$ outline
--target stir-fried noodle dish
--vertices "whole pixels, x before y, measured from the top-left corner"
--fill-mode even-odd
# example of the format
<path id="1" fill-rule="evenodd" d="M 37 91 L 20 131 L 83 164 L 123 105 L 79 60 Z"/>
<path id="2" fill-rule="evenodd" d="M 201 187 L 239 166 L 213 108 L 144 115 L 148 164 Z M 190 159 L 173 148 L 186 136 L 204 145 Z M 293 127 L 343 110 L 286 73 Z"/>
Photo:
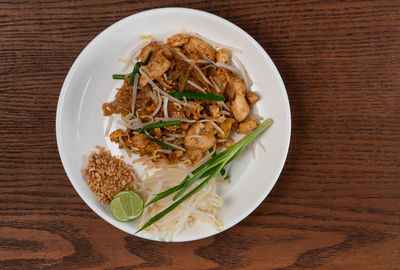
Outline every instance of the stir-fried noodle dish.
<path id="1" fill-rule="evenodd" d="M 122 186 L 120 178 L 111 193 L 118 200 L 117 192 L 134 189 L 144 200 L 144 210 L 137 224 L 144 230 L 154 232 L 160 239 L 169 240 L 198 220 L 212 225 L 217 229 L 221 229 L 222 225 L 216 218 L 216 209 L 222 205 L 224 201 L 216 194 L 218 182 L 226 183 L 229 179 L 229 165 L 254 138 L 273 123 L 270 118 L 261 124 L 262 118 L 250 112 L 251 108 L 259 99 L 258 95 L 251 91 L 252 82 L 238 56 L 241 50 L 212 41 L 193 33 L 180 33 L 171 36 L 164 42 L 154 40 L 149 36 L 142 37 L 144 43 L 133 49 L 127 59 L 117 59 L 124 65 L 122 74 L 114 74 L 113 78 L 122 82 L 112 101 L 102 104 L 103 115 L 108 118 L 105 135 L 131 158 L 130 163 L 140 163 L 145 169 L 142 176 L 138 177 L 132 168 L 132 177 L 128 178 L 135 183 Z M 108 171 L 103 168 L 91 167 L 83 171 L 89 186 L 93 186 L 92 182 L 97 183 L 103 191 L 110 195 L 110 179 L 114 173 L 96 175 L 97 170 Z M 238 134 L 243 134 L 241 141 L 234 141 Z M 107 167 L 107 160 L 103 160 L 99 162 Z M 91 152 L 91 159 L 97 153 Z M 103 189 L 102 182 L 107 182 Z M 121 199 L 117 202 L 123 204 Z"/>

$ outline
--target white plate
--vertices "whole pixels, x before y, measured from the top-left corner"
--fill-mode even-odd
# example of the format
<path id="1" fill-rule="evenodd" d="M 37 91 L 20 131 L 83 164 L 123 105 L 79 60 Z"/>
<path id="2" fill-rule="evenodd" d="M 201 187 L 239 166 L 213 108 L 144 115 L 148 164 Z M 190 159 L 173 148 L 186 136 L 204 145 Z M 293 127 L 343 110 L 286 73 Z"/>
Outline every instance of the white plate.
<path id="1" fill-rule="evenodd" d="M 114 226 L 130 234 L 134 234 L 138 226 L 133 222 L 124 223 L 116 221 L 112 216 L 108 206 L 100 204 L 86 184 L 81 172 L 85 165 L 85 158 L 95 145 L 106 145 L 101 105 L 104 101 L 109 100 L 110 94 L 119 82 L 112 80 L 112 74 L 121 72 L 122 64 L 116 60 L 120 57 L 126 57 L 132 47 L 141 42 L 138 36 L 150 34 L 158 40 L 163 40 L 172 34 L 184 31 L 195 32 L 212 40 L 244 50 L 238 57 L 246 68 L 254 84 L 252 90 L 259 94 L 260 100 L 256 104 L 254 109 L 260 116 L 273 118 L 274 122 L 270 129 L 263 133 L 259 138 L 267 149 L 267 154 L 256 146 L 256 159 L 252 159 L 250 151 L 246 150 L 231 166 L 231 183 L 220 191 L 226 204 L 219 211 L 218 217 L 225 230 L 238 223 L 252 212 L 266 197 L 276 182 L 283 167 L 289 146 L 291 127 L 289 102 L 283 82 L 273 62 L 264 50 L 253 38 L 240 28 L 226 20 L 212 14 L 196 10 L 180 8 L 163 8 L 141 12 L 126 18 L 110 26 L 89 43 L 73 64 L 65 80 L 59 98 L 56 120 L 57 143 L 64 168 L 72 184 L 80 196 L 95 213 Z M 200 224 L 180 234 L 174 241 L 189 241 L 203 238 L 219 233 L 205 224 Z M 144 232 L 137 235 L 147 239 L 156 240 L 152 234 Z"/>

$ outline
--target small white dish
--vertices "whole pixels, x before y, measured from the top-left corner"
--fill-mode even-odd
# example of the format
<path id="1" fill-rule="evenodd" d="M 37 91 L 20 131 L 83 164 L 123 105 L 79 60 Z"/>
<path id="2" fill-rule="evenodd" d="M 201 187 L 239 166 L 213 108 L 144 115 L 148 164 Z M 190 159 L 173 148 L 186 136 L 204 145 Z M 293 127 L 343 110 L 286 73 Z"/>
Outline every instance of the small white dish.
<path id="1" fill-rule="evenodd" d="M 104 134 L 104 123 L 101 106 L 120 83 L 112 79 L 112 74 L 121 72 L 122 64 L 116 60 L 120 57 L 126 57 L 130 50 L 141 42 L 139 35 L 152 35 L 155 39 L 164 41 L 170 35 L 181 32 L 195 32 L 211 40 L 242 49 L 242 53 L 237 55 L 245 67 L 254 84 L 252 90 L 260 96 L 260 100 L 256 103 L 254 111 L 262 117 L 271 117 L 275 123 L 257 139 L 267 148 L 267 154 L 256 146 L 256 159 L 252 158 L 250 151 L 244 151 L 231 167 L 231 183 L 219 191 L 226 204 L 219 210 L 218 218 L 226 230 L 244 219 L 264 200 L 278 179 L 286 159 L 290 141 L 291 123 L 289 102 L 285 88 L 278 71 L 269 56 L 253 38 L 237 26 L 222 18 L 212 14 L 197 10 L 181 8 L 161 8 L 138 13 L 121 20 L 106 29 L 88 44 L 73 64 L 63 84 L 58 103 L 56 121 L 57 142 L 61 159 L 65 170 L 74 188 L 90 208 L 102 218 L 116 227 L 132 235 L 138 228 L 135 222 L 118 222 L 112 216 L 108 206 L 100 204 L 96 197 L 89 189 L 81 172 L 85 165 L 85 158 L 93 150 L 95 145 L 107 146 Z M 181 233 L 174 241 L 178 242 L 196 240 L 219 233 L 210 226 L 200 223 L 192 228 Z M 141 232 L 136 236 L 158 241 L 150 232 Z"/>

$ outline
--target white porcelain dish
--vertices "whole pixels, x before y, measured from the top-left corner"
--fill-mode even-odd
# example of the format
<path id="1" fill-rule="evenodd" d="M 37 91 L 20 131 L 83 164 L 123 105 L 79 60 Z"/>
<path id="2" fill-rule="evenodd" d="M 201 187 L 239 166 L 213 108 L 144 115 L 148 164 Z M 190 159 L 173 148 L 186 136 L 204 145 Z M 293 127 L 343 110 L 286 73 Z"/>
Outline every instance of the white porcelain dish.
<path id="1" fill-rule="evenodd" d="M 225 230 L 238 223 L 251 213 L 266 197 L 276 182 L 284 165 L 289 146 L 291 127 L 290 108 L 286 91 L 278 71 L 269 56 L 253 38 L 237 26 L 222 18 L 212 14 L 192 9 L 176 8 L 163 8 L 150 10 L 132 15 L 110 26 L 89 43 L 73 64 L 63 84 L 58 103 L 56 121 L 57 142 L 61 159 L 66 172 L 74 188 L 90 208 L 102 218 L 116 227 L 130 234 L 134 234 L 137 229 L 135 222 L 124 223 L 116 221 L 112 216 L 108 206 L 100 204 L 86 184 L 81 172 L 85 165 L 85 158 L 95 145 L 108 146 L 104 134 L 104 123 L 101 106 L 103 102 L 109 100 L 112 92 L 121 82 L 112 80 L 112 74 L 121 72 L 122 64 L 116 60 L 120 57 L 126 57 L 130 50 L 141 42 L 139 35 L 151 35 L 159 41 L 175 33 L 186 31 L 195 32 L 212 40 L 241 49 L 242 53 L 237 55 L 246 68 L 254 84 L 252 88 L 260 97 L 260 101 L 256 103 L 254 111 L 261 116 L 273 118 L 274 122 L 271 128 L 262 134 L 259 139 L 267 149 L 266 154 L 256 145 L 256 159 L 252 158 L 250 151 L 246 150 L 231 166 L 231 183 L 219 191 L 226 204 L 219 211 L 218 218 L 222 223 Z M 200 223 L 192 228 L 181 233 L 174 241 L 189 241 L 203 238 L 219 233 L 210 226 Z M 136 236 L 148 239 L 157 240 L 151 233 L 143 232 Z"/>

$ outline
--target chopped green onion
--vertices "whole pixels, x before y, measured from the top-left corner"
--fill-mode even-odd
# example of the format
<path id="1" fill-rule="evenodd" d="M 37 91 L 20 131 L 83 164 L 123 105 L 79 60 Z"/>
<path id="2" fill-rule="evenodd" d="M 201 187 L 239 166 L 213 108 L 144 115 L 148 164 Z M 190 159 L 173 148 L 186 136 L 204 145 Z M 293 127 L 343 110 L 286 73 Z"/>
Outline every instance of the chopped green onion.
<path id="1" fill-rule="evenodd" d="M 128 77 L 131 77 L 123 74 L 113 74 L 112 77 L 113 79 L 124 80 Z"/>
<path id="2" fill-rule="evenodd" d="M 246 147 L 250 143 L 260 134 L 271 126 L 273 121 L 270 117 L 245 137 L 241 140 L 222 152 L 214 156 L 209 160 L 201 165 L 192 172 L 193 176 L 192 177 L 188 176 L 179 184 L 156 195 L 145 207 L 175 192 L 180 191 L 175 195 L 174 200 L 180 196 L 194 184 L 197 180 L 206 178 L 202 182 L 168 207 L 148 220 L 136 233 L 140 232 L 162 218 L 181 204 L 186 200 L 199 191 L 219 172 L 228 164 L 234 160 Z"/>
<path id="3" fill-rule="evenodd" d="M 152 52 L 150 51 L 147 56 L 145 60 L 142 64 L 145 65 L 147 65 L 149 62 L 152 55 Z"/>
<path id="4" fill-rule="evenodd" d="M 207 94 L 196 92 L 171 92 L 170 95 L 176 98 L 182 98 L 184 97 L 188 99 L 209 100 L 224 101 L 225 101 L 225 97 L 210 93 L 211 94 Z"/>
<path id="5" fill-rule="evenodd" d="M 147 65 L 150 60 L 151 56 L 152 56 L 152 52 L 150 51 L 147 56 L 144 62 L 137 62 L 134 66 L 133 72 L 129 75 L 119 74 L 113 74 L 113 79 L 118 79 L 125 80 L 126 78 L 130 78 L 130 85 L 133 85 L 135 77 L 136 74 L 139 73 L 140 67 L 143 65 Z"/>
<path id="6" fill-rule="evenodd" d="M 128 83 L 132 86 L 133 86 L 135 77 L 137 73 L 138 75 L 139 71 L 139 70 L 142 64 L 141 62 L 137 62 L 134 67 L 132 74 L 130 77 L 130 83 Z"/>
<path id="7" fill-rule="evenodd" d="M 146 125 L 141 128 L 137 130 L 136 131 L 140 132 L 138 133 L 142 133 L 145 130 L 156 128 L 166 127 L 170 126 L 174 126 L 181 125 L 182 122 L 179 120 L 175 120 L 177 121 L 172 121 L 162 122 L 154 123 L 147 125 Z"/>
<path id="8" fill-rule="evenodd" d="M 163 147 L 178 151 L 182 151 L 182 149 L 178 148 L 163 142 L 156 139 L 145 130 L 143 132 L 144 135 L 155 142 L 161 146 L 163 146 Z"/>
<path id="9" fill-rule="evenodd" d="M 130 85 L 133 85 L 136 74 L 140 72 L 139 71 L 142 65 L 147 65 L 150 60 L 151 56 L 152 56 L 152 52 L 150 51 L 147 56 L 144 62 L 137 62 L 135 65 L 131 76 Z"/>

